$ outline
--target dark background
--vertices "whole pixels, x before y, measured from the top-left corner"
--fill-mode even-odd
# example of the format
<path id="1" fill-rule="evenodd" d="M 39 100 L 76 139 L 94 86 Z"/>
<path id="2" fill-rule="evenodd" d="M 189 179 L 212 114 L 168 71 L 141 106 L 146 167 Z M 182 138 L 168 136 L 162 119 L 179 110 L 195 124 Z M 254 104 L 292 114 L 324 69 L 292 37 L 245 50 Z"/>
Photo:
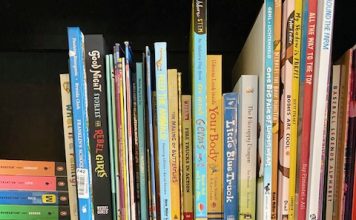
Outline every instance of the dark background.
<path id="1" fill-rule="evenodd" d="M 9 159 L 54 160 L 59 161 L 65 161 L 59 78 L 59 74 L 68 72 L 66 26 L 80 26 L 84 34 L 95 33 L 103 33 L 109 48 L 116 42 L 131 41 L 135 53 L 136 61 L 140 61 L 140 54 L 146 44 L 152 48 L 154 41 L 166 41 L 168 45 L 168 68 L 179 68 L 183 73 L 183 90 L 189 93 L 188 58 L 190 16 L 191 18 L 191 2 L 186 0 L 167 1 L 159 0 L 124 1 L 95 1 L 91 0 L 81 1 L 48 0 L 32 1 L 1 0 L 0 13 L 1 28 L 0 41 L 0 159 Z M 209 0 L 208 5 L 208 53 L 213 54 L 223 54 L 223 91 L 228 91 L 234 86 L 231 77 L 231 71 L 234 63 L 247 37 L 262 4 L 260 0 L 245 1 L 241 0 Z M 354 14 L 356 10 L 355 1 L 351 0 L 344 1 L 336 0 L 333 48 L 333 61 L 356 42 L 356 24 Z"/>

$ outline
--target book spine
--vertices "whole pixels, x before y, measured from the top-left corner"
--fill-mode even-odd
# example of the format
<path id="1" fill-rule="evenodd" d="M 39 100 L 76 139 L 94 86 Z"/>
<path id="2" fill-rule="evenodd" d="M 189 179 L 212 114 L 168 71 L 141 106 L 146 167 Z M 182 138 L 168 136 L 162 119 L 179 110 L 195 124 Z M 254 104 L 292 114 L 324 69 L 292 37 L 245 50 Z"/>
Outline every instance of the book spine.
<path id="1" fill-rule="evenodd" d="M 69 60 L 70 77 L 72 96 L 72 103 L 76 103 L 72 105 L 73 121 L 74 142 L 75 150 L 76 172 L 77 182 L 78 204 L 79 216 L 80 218 L 89 220 L 93 219 L 91 176 L 91 168 L 89 147 L 88 128 L 87 98 L 86 91 L 86 80 L 85 76 L 83 42 L 84 40 L 79 28 L 71 27 L 68 30 Z"/>
<path id="2" fill-rule="evenodd" d="M 37 191 L 66 191 L 68 190 L 67 183 L 67 178 L 65 177 L 49 177 L 43 176 L 45 177 L 39 176 L 41 177 L 33 176 L 16 176 L 4 175 L 0 175 L 0 189 L 5 190 L 14 190 Z"/>
<path id="3" fill-rule="evenodd" d="M 238 120 L 238 114 L 237 110 L 238 106 L 238 97 L 237 93 L 227 93 L 223 95 L 224 121 L 224 173 L 224 219 L 234 220 L 238 219 L 238 185 L 237 178 L 238 166 L 237 162 L 238 154 L 237 140 Z"/>
<path id="4" fill-rule="evenodd" d="M 152 111 L 153 120 L 154 140 L 154 155 L 155 161 L 159 161 L 158 136 L 158 126 L 157 115 L 158 117 L 157 110 L 157 98 L 156 91 L 152 91 L 152 107 L 153 113 Z M 160 211 L 160 187 L 159 168 L 159 163 L 155 162 L 154 161 L 156 172 L 156 197 L 156 202 L 157 206 L 156 207 L 157 214 L 157 218 L 161 216 Z"/>
<path id="5" fill-rule="evenodd" d="M 300 154 L 299 164 L 298 203 L 298 219 L 304 220 L 306 218 L 307 196 L 307 189 L 309 170 L 309 160 L 310 140 L 311 118 L 312 111 L 313 93 L 314 60 L 315 48 L 316 26 L 317 4 L 317 0 L 309 0 L 306 2 L 307 12 L 307 22 L 302 21 L 304 24 L 307 23 L 307 30 L 305 30 L 306 40 L 302 45 L 306 45 L 305 61 L 304 68 L 303 72 L 300 72 L 304 75 L 303 82 L 303 93 L 299 95 L 302 99 L 303 103 L 300 108 L 301 113 L 302 117 L 301 122 L 301 127 Z"/>
<path id="6" fill-rule="evenodd" d="M 96 219 L 112 219 L 111 181 L 110 172 L 109 154 L 106 107 L 106 99 L 105 95 L 106 89 L 105 77 L 102 76 L 105 74 L 104 59 L 104 40 L 102 35 L 85 35 L 85 55 L 87 79 L 88 103 L 89 131 L 90 150 L 92 169 L 92 179 L 93 201 L 94 215 Z"/>
<path id="7" fill-rule="evenodd" d="M 0 175 L 5 175 L 40 176 L 67 176 L 67 173 L 65 163 L 60 162 L 40 161 L 35 161 L 15 160 L 0 160 Z M 67 88 L 69 92 L 69 87 L 67 87 Z M 66 86 L 69 86 L 68 83 Z"/>
<path id="8" fill-rule="evenodd" d="M 207 55 L 207 107 L 208 111 L 207 132 L 208 139 L 207 144 L 208 180 L 207 178 L 208 204 L 208 219 L 223 219 L 223 170 L 222 133 L 222 91 L 222 55 Z"/>
<path id="9" fill-rule="evenodd" d="M 171 199 L 171 219 L 180 219 L 180 196 L 179 173 L 179 150 L 178 127 L 178 103 L 177 70 L 175 69 L 168 69 L 168 86 L 169 84 L 168 91 L 168 108 L 169 140 L 170 148 L 169 146 L 170 174 L 170 185 L 171 197 L 176 199 Z"/>
<path id="10" fill-rule="evenodd" d="M 258 77 L 255 75 L 242 75 L 234 89 L 234 91 L 238 93 L 238 123 L 239 121 L 238 130 L 238 150 L 239 154 L 238 165 L 238 173 L 239 217 L 240 220 L 251 219 L 256 219 L 256 187 L 257 153 L 257 123 L 258 81 Z"/>
<path id="11" fill-rule="evenodd" d="M 178 136 L 179 156 L 178 155 L 179 162 L 179 182 L 180 188 L 179 186 L 180 196 L 180 219 L 184 219 L 183 210 L 183 164 L 182 160 L 183 152 L 183 143 L 182 124 L 182 73 L 178 71 L 177 76 L 178 98 Z"/>
<path id="12" fill-rule="evenodd" d="M 0 204 L 5 205 L 68 205 L 70 201 L 69 202 L 69 197 L 68 192 L 53 192 L 25 191 L 0 191 Z"/>
<path id="13" fill-rule="evenodd" d="M 194 177 L 194 198 L 195 218 L 199 220 L 202 219 L 207 219 L 207 131 L 206 127 L 207 121 L 207 107 L 206 86 L 207 48 L 207 0 L 192 0 L 192 31 L 191 58 L 192 66 L 193 98 L 193 121 L 193 133 Z"/>
<path id="14" fill-rule="evenodd" d="M 157 220 L 157 213 L 156 208 L 157 204 L 156 197 L 157 197 L 156 192 L 156 179 L 155 179 L 157 172 L 155 160 L 155 151 L 154 134 L 153 123 L 154 125 L 153 116 L 153 106 L 152 97 L 151 74 L 151 56 L 150 52 L 149 47 L 146 47 L 146 82 L 147 98 L 148 120 L 149 142 L 150 162 L 149 160 L 150 166 L 150 173 L 151 179 L 150 183 L 151 189 L 150 188 L 151 194 L 151 206 L 149 209 L 153 220 Z"/>
<path id="15" fill-rule="evenodd" d="M 352 73 L 354 78 L 353 79 L 354 86 L 353 95 L 353 101 L 354 109 L 356 108 L 355 104 L 356 98 L 356 47 L 353 47 L 352 58 L 353 58 L 352 63 Z M 355 179 L 353 180 L 353 193 L 352 210 L 352 220 L 356 220 L 356 183 Z M 354 178 L 355 178 L 356 174 L 356 168 L 355 168 L 354 172 Z M 356 117 L 356 114 L 354 110 L 353 112 L 353 116 Z M 354 132 L 356 132 L 356 125 L 354 125 Z M 355 167 L 356 167 L 356 160 L 354 163 L 355 163 L 354 166 Z M 356 144 L 354 140 L 353 144 Z M 351 137 L 353 137 L 352 135 Z"/>
<path id="16" fill-rule="evenodd" d="M 309 192 L 319 192 L 320 188 L 321 176 L 320 170 L 322 162 L 322 151 L 325 140 L 325 134 L 324 129 L 326 124 L 325 113 L 327 113 L 327 106 L 325 102 L 327 99 L 327 87 L 329 75 L 331 43 L 332 39 L 334 0 L 326 0 L 324 1 L 319 1 L 318 10 L 318 19 L 317 28 L 316 49 L 315 69 L 314 67 L 316 85 L 313 88 L 313 98 L 311 134 L 312 140 L 311 138 L 310 151 L 308 189 Z M 319 212 L 319 196 L 315 193 L 309 193 L 307 197 L 307 215 L 308 219 L 318 219 L 319 217 L 318 210 Z"/>
<path id="17" fill-rule="evenodd" d="M 328 164 L 327 177 L 326 196 L 325 215 L 325 220 L 332 220 L 333 218 L 334 197 L 335 177 L 335 166 L 337 147 L 337 135 L 338 129 L 337 125 L 338 113 L 339 91 L 340 83 L 340 66 L 334 64 L 332 74 L 332 80 L 330 109 L 329 118 L 330 122 L 329 131 L 329 141 Z"/>
<path id="18" fill-rule="evenodd" d="M 78 219 L 77 202 L 76 177 L 75 160 L 74 155 L 73 132 L 72 108 L 71 101 L 71 94 L 70 87 L 69 74 L 60 74 L 61 95 L 62 105 L 63 125 L 65 148 L 66 161 L 69 198 L 70 211 L 71 219 L 76 220 Z"/>
<path id="19" fill-rule="evenodd" d="M 170 219 L 171 209 L 171 195 L 169 183 L 171 173 L 170 172 L 169 149 L 170 143 L 169 136 L 168 103 L 167 66 L 167 57 L 166 42 L 159 42 L 154 44 L 155 50 L 155 59 L 156 81 L 156 92 L 157 114 L 158 152 L 160 191 L 160 202 L 161 220 Z"/>
<path id="20" fill-rule="evenodd" d="M 271 206 L 271 219 L 276 220 L 278 212 L 278 176 L 279 138 L 279 120 L 280 98 L 280 69 L 281 47 L 281 36 L 282 14 L 282 0 L 274 0 L 274 34 L 273 67 L 273 109 L 272 146 L 272 176 L 271 199 L 272 197 Z"/>
<path id="21" fill-rule="evenodd" d="M 141 219 L 148 219 L 148 203 L 147 197 L 148 199 L 147 186 L 147 173 L 146 148 L 145 119 L 145 97 L 143 69 L 143 63 L 136 63 L 137 79 L 136 77 L 137 93 L 137 98 L 138 120 L 138 124 L 139 146 L 139 159 L 140 167 L 139 165 L 140 171 L 140 197 Z"/>
<path id="22" fill-rule="evenodd" d="M 53 206 L 31 205 L 5 205 L 1 204 L 0 207 L 0 219 L 22 220 L 25 219 L 48 220 L 69 220 L 70 218 L 69 207 L 67 206 Z"/>
<path id="23" fill-rule="evenodd" d="M 192 145 L 192 123 L 191 100 L 191 95 L 182 95 L 182 118 L 183 124 L 182 122 L 183 142 L 183 153 L 182 157 L 183 169 L 183 186 L 182 184 L 183 192 L 183 220 L 190 220 L 194 219 L 193 210 L 193 174 L 192 169 L 193 165 L 192 152 L 193 152 Z"/>

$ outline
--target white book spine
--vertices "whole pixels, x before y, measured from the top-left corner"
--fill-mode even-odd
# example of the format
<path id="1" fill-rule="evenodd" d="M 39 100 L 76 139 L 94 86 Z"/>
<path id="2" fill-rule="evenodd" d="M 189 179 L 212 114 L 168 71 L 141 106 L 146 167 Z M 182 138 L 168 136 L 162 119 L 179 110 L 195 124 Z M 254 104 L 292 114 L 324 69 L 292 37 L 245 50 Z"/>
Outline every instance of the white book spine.
<path id="1" fill-rule="evenodd" d="M 322 153 L 323 145 L 325 142 L 325 134 L 324 130 L 326 122 L 325 113 L 327 110 L 327 94 L 330 65 L 330 58 L 333 24 L 334 4 L 334 0 L 322 0 L 318 2 L 317 34 L 316 41 L 315 72 L 314 70 L 315 76 L 314 80 L 315 84 L 313 88 L 313 96 L 312 117 L 311 134 L 310 153 L 308 188 L 308 192 L 307 203 L 307 211 L 306 218 L 312 220 L 319 219 L 319 197 L 321 177 Z"/>

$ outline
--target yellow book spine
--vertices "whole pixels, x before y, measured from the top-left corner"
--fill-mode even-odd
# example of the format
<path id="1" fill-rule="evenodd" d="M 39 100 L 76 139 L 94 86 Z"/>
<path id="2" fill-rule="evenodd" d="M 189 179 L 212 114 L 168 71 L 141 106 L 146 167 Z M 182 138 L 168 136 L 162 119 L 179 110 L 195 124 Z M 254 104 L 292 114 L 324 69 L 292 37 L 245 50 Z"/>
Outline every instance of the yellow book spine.
<path id="1" fill-rule="evenodd" d="M 183 166 L 182 159 L 183 151 L 182 124 L 182 85 L 181 87 L 182 81 L 182 73 L 180 72 L 178 72 L 178 76 L 177 80 L 178 84 L 178 121 L 179 141 L 179 170 L 180 170 L 179 174 L 180 194 L 180 214 L 181 218 L 179 219 L 183 220 L 184 219 L 183 210 L 183 191 Z"/>
<path id="2" fill-rule="evenodd" d="M 183 153 L 182 158 L 183 168 L 182 172 L 183 176 L 183 186 L 182 184 L 183 192 L 183 219 L 193 219 L 193 180 L 192 165 L 193 167 L 192 152 L 192 123 L 191 100 L 191 95 L 182 95 L 182 124 L 183 146 Z"/>
<path id="3" fill-rule="evenodd" d="M 179 159 L 179 144 L 178 121 L 178 75 L 176 69 L 168 69 L 168 92 L 169 106 L 168 110 L 169 114 L 169 133 L 170 143 L 169 141 L 170 149 L 170 178 L 171 200 L 171 219 L 176 220 L 180 220 L 180 182 Z"/>
<path id="4" fill-rule="evenodd" d="M 207 107 L 208 111 L 207 132 L 207 147 L 208 145 L 207 154 L 208 166 L 207 171 L 208 211 L 208 219 L 219 219 L 224 217 L 223 208 L 223 176 L 222 131 L 222 92 L 222 55 L 207 55 Z"/>
<path id="5" fill-rule="evenodd" d="M 291 133 L 290 156 L 290 168 L 289 191 L 289 220 L 294 220 L 295 216 L 295 209 L 296 203 L 295 199 L 296 185 L 296 170 L 297 162 L 296 164 L 297 156 L 297 143 L 298 135 L 297 131 L 298 125 L 298 105 L 299 89 L 300 61 L 301 39 L 302 12 L 302 0 L 295 0 L 294 28 L 293 56 L 293 65 L 292 84 L 291 119 Z"/>

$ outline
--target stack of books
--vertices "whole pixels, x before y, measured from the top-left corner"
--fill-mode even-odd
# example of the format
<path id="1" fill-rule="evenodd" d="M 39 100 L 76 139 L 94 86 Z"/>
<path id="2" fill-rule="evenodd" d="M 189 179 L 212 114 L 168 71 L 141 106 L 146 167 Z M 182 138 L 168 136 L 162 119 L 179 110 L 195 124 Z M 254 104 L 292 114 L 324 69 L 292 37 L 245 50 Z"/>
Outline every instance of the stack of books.
<path id="1" fill-rule="evenodd" d="M 24 219 L 63 220 L 70 219 L 69 199 L 68 194 L 66 170 L 65 163 L 61 162 L 35 161 L 9 160 L 0 160 L 0 219 L 8 219 L 17 220 Z"/>

